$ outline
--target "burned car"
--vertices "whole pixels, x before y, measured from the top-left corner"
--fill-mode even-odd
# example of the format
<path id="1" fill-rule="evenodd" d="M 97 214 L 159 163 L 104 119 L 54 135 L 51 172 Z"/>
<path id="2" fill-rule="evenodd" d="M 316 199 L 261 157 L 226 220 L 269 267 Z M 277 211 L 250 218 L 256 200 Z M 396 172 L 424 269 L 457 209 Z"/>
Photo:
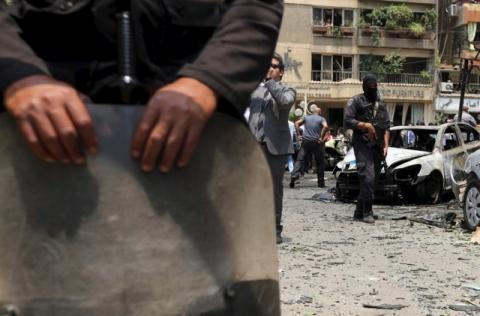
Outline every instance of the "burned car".
<path id="1" fill-rule="evenodd" d="M 456 122 L 435 126 L 400 126 L 391 128 L 390 145 L 388 154 L 375 188 L 377 200 L 400 201 L 412 201 L 433 204 L 438 202 L 442 195 L 452 189 L 452 183 L 457 173 L 462 173 L 468 155 L 480 148 L 480 134 L 476 129 L 464 123 Z M 344 160 L 337 164 L 334 173 L 337 180 L 336 188 L 338 199 L 350 200 L 355 199 L 359 190 L 359 182 L 354 153 L 352 148 L 347 154 Z"/>

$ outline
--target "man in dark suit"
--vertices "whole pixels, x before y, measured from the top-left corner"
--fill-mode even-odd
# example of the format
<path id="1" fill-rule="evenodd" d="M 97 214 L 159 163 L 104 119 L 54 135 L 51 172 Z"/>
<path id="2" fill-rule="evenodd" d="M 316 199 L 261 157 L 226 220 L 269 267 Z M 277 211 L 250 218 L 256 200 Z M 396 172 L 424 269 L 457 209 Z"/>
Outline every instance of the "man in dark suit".
<path id="1" fill-rule="evenodd" d="M 283 203 L 283 177 L 288 156 L 294 152 L 288 124 L 288 118 L 290 109 L 295 101 L 296 93 L 294 89 L 284 86 L 280 82 L 284 73 L 284 67 L 283 60 L 280 55 L 274 54 L 268 71 L 265 79 L 257 88 L 252 95 L 250 105 L 249 125 L 252 132 L 258 141 L 262 146 L 270 167 L 273 181 L 276 224 L 277 244 L 282 242 L 281 233 L 283 229 L 281 222 Z"/>

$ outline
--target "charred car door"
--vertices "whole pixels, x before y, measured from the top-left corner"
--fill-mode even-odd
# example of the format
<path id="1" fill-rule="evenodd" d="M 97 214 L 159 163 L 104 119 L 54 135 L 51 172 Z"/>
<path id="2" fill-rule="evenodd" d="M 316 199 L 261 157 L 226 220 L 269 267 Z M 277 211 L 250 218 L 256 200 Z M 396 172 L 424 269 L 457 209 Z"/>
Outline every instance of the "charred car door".
<path id="1" fill-rule="evenodd" d="M 466 149 L 463 142 L 461 133 L 457 123 L 455 123 L 446 127 L 442 135 L 441 142 L 444 170 L 444 189 L 448 190 L 452 188 L 452 184 L 464 178 L 464 168 L 467 156 Z"/>

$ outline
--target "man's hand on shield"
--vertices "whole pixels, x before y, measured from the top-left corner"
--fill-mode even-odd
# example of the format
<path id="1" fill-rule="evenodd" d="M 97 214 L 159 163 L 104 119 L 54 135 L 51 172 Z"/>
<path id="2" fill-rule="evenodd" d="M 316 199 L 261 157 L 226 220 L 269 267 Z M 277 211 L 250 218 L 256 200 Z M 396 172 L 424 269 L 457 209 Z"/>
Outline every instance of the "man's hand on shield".
<path id="1" fill-rule="evenodd" d="M 15 118 L 23 135 L 32 151 L 40 158 L 49 162 L 56 162 L 81 164 L 85 162 L 85 151 L 91 154 L 97 153 L 97 142 L 90 115 L 77 91 L 66 83 L 60 82 L 50 77 L 42 75 L 36 75 L 27 77 L 16 82 L 7 88 L 4 95 L 4 102 L 8 112 Z"/>
<path id="2" fill-rule="evenodd" d="M 218 99 L 217 94 L 210 88 L 196 79 L 190 78 L 180 78 L 174 82 L 157 90 L 149 101 L 142 118 L 139 123 L 133 138 L 131 153 L 134 158 L 140 160 L 141 168 L 146 172 L 151 172 L 157 167 L 162 172 L 169 172 L 175 163 L 178 167 L 185 167 L 190 160 L 206 123 L 216 110 Z"/>

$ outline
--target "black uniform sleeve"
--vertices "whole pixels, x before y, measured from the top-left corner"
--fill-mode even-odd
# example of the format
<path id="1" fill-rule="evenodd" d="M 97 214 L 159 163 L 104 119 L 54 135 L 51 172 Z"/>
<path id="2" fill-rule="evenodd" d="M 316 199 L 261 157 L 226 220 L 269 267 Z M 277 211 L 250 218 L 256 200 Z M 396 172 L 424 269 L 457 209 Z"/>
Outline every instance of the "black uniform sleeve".
<path id="1" fill-rule="evenodd" d="M 36 56 L 29 46 L 19 37 L 19 28 L 7 12 L 8 7 L 4 1 L 0 0 L 0 94 L 1 96 L 8 86 L 16 81 L 31 75 L 48 74 L 47 68 L 44 62 Z"/>
<path id="2" fill-rule="evenodd" d="M 283 1 L 277 0 L 235 0 L 230 6 L 212 37 L 198 57 L 192 64 L 185 65 L 178 73 L 178 77 L 192 77 L 206 84 L 218 93 L 236 108 L 239 113 L 243 113 L 248 103 L 250 95 L 266 73 L 271 60 L 278 36 L 283 12 Z"/>
<path id="3" fill-rule="evenodd" d="M 359 122 L 357 119 L 357 109 L 356 105 L 357 99 L 354 97 L 348 101 L 344 115 L 344 122 L 345 128 L 357 129 L 356 128 L 356 127 Z"/>

